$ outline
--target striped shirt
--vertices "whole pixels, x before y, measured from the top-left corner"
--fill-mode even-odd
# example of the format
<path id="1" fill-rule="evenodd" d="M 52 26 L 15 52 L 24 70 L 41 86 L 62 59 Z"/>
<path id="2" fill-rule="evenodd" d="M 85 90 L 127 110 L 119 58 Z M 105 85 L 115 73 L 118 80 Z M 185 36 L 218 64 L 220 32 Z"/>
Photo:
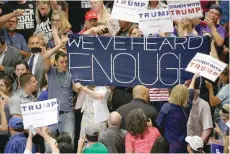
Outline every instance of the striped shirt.
<path id="1" fill-rule="evenodd" d="M 22 133 L 18 134 L 17 134 L 9 138 L 9 140 L 4 150 L 4 153 L 24 153 L 24 151 L 26 147 L 27 139 L 24 134 L 20 134 Z M 35 153 L 36 153 L 35 147 L 33 143 L 32 152 Z"/>

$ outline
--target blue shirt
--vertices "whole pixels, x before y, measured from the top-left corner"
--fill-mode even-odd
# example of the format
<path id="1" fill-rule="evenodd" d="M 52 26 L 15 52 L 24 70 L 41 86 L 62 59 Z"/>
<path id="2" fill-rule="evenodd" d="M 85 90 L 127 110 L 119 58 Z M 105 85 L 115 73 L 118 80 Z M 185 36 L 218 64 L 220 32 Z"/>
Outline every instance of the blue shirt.
<path id="1" fill-rule="evenodd" d="M 41 91 L 41 92 L 38 97 L 37 101 L 43 101 L 48 100 L 48 90 L 45 90 Z"/>
<path id="2" fill-rule="evenodd" d="M 24 153 L 25 147 L 26 147 L 27 139 L 24 134 L 20 134 L 22 133 L 18 134 L 17 134 L 9 138 L 9 140 L 4 150 L 4 153 Z M 33 143 L 32 149 L 32 153 L 36 153 L 35 145 Z"/>
<path id="3" fill-rule="evenodd" d="M 220 100 L 222 105 L 227 104 L 229 104 L 229 88 L 230 90 L 229 84 L 227 84 L 221 88 L 217 95 L 217 96 Z"/>
<path id="4" fill-rule="evenodd" d="M 27 52 L 29 51 L 28 46 L 26 42 L 24 37 L 20 34 L 19 33 L 15 33 L 15 34 L 12 38 L 7 32 L 5 28 L 4 30 L 3 28 L 2 33 L 7 44 L 8 45 L 16 48 L 20 50 L 27 51 Z"/>

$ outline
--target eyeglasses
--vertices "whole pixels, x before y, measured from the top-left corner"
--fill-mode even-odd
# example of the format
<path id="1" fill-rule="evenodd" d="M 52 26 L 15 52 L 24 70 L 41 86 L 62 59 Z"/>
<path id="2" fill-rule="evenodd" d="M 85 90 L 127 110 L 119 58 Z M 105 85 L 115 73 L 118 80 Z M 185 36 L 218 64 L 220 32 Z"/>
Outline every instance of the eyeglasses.
<path id="1" fill-rule="evenodd" d="M 228 114 L 230 112 L 228 111 L 222 107 L 221 109 L 223 113 Z"/>

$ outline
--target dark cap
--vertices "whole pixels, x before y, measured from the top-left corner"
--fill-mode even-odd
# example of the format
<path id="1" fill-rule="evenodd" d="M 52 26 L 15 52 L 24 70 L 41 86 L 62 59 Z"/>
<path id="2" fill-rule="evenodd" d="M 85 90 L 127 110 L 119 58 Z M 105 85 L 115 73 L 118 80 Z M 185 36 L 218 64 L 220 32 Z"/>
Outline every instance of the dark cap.
<path id="1" fill-rule="evenodd" d="M 209 10 L 212 9 L 213 9 L 217 10 L 220 14 L 221 16 L 222 14 L 222 10 L 220 6 L 216 4 L 214 4 L 210 6 Z"/>

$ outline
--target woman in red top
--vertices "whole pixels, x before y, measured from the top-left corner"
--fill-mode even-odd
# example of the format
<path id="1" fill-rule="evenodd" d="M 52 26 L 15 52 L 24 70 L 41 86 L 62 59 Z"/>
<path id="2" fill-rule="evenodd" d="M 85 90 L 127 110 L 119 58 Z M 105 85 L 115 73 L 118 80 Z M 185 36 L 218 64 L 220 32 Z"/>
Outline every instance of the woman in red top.
<path id="1" fill-rule="evenodd" d="M 126 135 L 125 142 L 125 149 L 126 153 L 150 153 L 151 149 L 157 138 L 161 137 L 160 133 L 157 128 L 153 127 L 152 124 L 151 120 L 144 114 L 143 110 L 139 109 L 135 109 L 131 111 L 128 116 L 128 121 L 127 128 L 128 134 Z"/>

